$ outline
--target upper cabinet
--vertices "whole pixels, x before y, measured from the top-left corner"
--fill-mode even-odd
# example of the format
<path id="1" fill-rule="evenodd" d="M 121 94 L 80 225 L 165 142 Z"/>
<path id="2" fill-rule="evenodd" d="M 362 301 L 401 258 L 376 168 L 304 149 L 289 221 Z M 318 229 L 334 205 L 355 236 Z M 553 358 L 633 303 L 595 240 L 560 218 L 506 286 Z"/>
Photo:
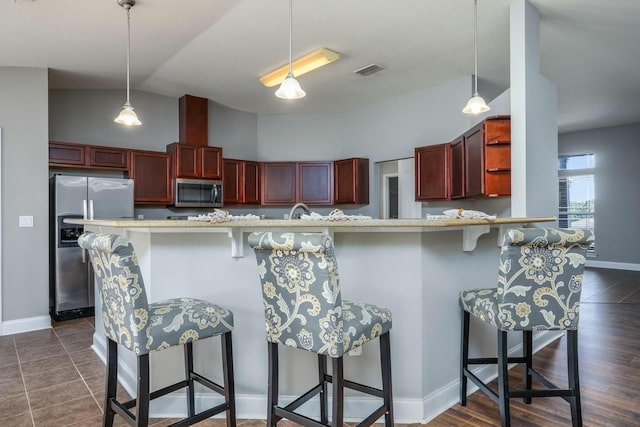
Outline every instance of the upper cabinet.
<path id="1" fill-rule="evenodd" d="M 449 199 L 450 191 L 450 179 L 449 175 L 451 160 L 451 144 L 446 143 L 415 148 L 415 201 L 441 200 L 445 200 Z"/>
<path id="2" fill-rule="evenodd" d="M 334 178 L 335 182 L 334 187 L 334 204 L 369 204 L 369 160 L 365 158 L 349 158 L 351 159 L 338 160 L 334 162 Z"/>
<path id="3" fill-rule="evenodd" d="M 311 205 L 333 205 L 333 162 L 299 162 L 297 165 L 298 188 L 297 201 Z"/>
<path id="4" fill-rule="evenodd" d="M 137 150 L 130 150 L 130 166 L 129 177 L 134 179 L 134 202 L 137 204 L 169 204 L 173 203 L 172 182 L 172 166 L 170 154 L 161 152 Z"/>
<path id="5" fill-rule="evenodd" d="M 86 168 L 127 170 L 128 166 L 128 162 L 127 150 L 122 148 L 97 146 L 62 142 L 49 141 L 49 164 L 52 166 Z"/>
<path id="6" fill-rule="evenodd" d="M 509 196 L 511 192 L 511 129 L 509 116 L 496 116 L 485 120 L 448 144 L 441 144 L 415 148 L 415 191 L 416 201 L 443 200 L 473 197 L 488 197 Z"/>
<path id="7" fill-rule="evenodd" d="M 207 147 L 189 145 L 175 142 L 166 146 L 166 151 L 172 156 L 174 174 L 176 178 L 222 179 L 222 148 L 205 146 Z"/>
<path id="8" fill-rule="evenodd" d="M 297 188 L 296 175 L 296 162 L 263 162 L 261 170 L 261 205 L 292 205 L 296 203 Z"/>
<path id="9" fill-rule="evenodd" d="M 333 194 L 333 162 L 263 162 L 261 166 L 261 205 L 290 205 L 301 202 L 310 205 L 330 205 L 334 203 Z"/>
<path id="10" fill-rule="evenodd" d="M 507 196 L 511 195 L 511 133 L 510 118 L 506 116 L 500 116 L 493 118 L 487 119 L 464 134 L 464 142 L 465 164 L 464 169 L 465 197 L 484 196 L 492 197 Z"/>
<path id="11" fill-rule="evenodd" d="M 260 200 L 260 171 L 258 162 L 232 159 L 223 159 L 223 198 L 224 204 L 258 204 Z"/>
<path id="12" fill-rule="evenodd" d="M 463 198 L 465 195 L 465 143 L 464 136 L 460 136 L 450 144 L 450 199 L 454 199 Z"/>
<path id="13" fill-rule="evenodd" d="M 185 95 L 179 99 L 179 141 L 184 144 L 199 146 L 208 146 L 208 99 L 189 95 Z"/>

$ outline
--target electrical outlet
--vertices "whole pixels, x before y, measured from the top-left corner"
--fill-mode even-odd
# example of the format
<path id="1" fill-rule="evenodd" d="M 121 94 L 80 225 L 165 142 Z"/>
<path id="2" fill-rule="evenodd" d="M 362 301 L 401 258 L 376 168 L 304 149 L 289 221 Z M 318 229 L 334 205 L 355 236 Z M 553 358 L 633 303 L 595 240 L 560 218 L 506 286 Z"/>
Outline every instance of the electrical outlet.
<path id="1" fill-rule="evenodd" d="M 353 349 L 348 352 L 349 356 L 360 356 L 362 353 L 362 346 L 359 346 Z"/>
<path id="2" fill-rule="evenodd" d="M 33 227 L 33 216 L 19 216 L 19 227 Z"/>

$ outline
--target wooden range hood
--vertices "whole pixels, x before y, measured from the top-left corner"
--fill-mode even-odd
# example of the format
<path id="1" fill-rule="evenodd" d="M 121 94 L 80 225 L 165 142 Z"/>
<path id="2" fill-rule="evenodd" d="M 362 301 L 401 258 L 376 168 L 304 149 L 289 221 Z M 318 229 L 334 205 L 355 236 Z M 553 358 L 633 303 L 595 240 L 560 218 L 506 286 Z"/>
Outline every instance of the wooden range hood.
<path id="1" fill-rule="evenodd" d="M 196 146 L 208 146 L 208 99 L 185 94 L 179 100 L 179 142 L 185 144 Z"/>

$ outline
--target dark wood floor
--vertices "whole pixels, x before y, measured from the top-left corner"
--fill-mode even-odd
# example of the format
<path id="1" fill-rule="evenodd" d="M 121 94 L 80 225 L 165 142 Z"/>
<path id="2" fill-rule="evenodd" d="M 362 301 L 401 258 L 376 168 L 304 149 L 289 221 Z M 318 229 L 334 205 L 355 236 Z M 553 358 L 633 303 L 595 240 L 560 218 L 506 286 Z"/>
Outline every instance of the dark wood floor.
<path id="1" fill-rule="evenodd" d="M 640 427 L 640 272 L 603 269 L 587 269 L 583 289 L 579 328 L 579 361 L 582 398 L 583 422 L 585 426 Z M 525 405 L 520 398 L 511 400 L 512 426 L 571 426 L 569 405 L 560 398 L 538 398 L 530 405 Z M 469 399 L 466 407 L 456 405 L 430 422 L 427 426 L 499 426 L 499 409 L 484 393 L 476 392 Z M 559 385 L 566 385 L 566 342 L 564 337 L 540 351 L 534 358 L 534 366 Z M 516 367 L 510 371 L 510 380 L 516 386 L 521 386 L 521 367 Z"/>

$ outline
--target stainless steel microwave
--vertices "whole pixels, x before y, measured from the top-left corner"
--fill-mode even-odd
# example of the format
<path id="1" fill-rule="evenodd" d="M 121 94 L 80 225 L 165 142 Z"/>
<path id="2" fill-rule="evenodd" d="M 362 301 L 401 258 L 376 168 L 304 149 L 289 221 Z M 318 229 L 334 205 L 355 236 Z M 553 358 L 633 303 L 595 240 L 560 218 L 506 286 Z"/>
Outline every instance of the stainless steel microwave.
<path id="1" fill-rule="evenodd" d="M 176 178 L 174 182 L 174 207 L 223 207 L 223 196 L 222 181 L 218 180 L 204 180 L 196 179 Z"/>

